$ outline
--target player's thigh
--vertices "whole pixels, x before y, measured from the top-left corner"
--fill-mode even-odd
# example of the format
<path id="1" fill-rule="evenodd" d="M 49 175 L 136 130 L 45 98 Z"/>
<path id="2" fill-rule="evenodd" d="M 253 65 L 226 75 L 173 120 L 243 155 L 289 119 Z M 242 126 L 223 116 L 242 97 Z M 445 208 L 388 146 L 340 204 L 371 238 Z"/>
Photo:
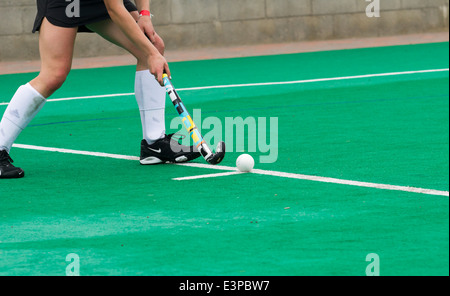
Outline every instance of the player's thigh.
<path id="1" fill-rule="evenodd" d="M 112 20 L 108 19 L 103 21 L 87 25 L 88 28 L 101 36 L 112 43 L 117 45 L 123 48 L 129 52 L 133 55 L 139 60 L 145 60 L 146 58 L 145 54 L 139 50 L 137 46 L 133 44 L 133 43 Z"/>
<path id="2" fill-rule="evenodd" d="M 43 66 L 53 68 L 57 67 L 58 68 L 62 67 L 71 69 L 75 41 L 78 28 L 69 28 L 59 27 L 52 24 L 45 18 L 41 26 L 39 38 L 39 47 L 42 64 Z"/>
<path id="3" fill-rule="evenodd" d="M 139 13 L 136 11 L 130 11 L 131 16 L 135 19 L 136 23 L 138 21 L 139 17 Z"/>
<path id="4" fill-rule="evenodd" d="M 41 70 L 39 76 L 31 82 L 33 86 L 47 96 L 60 87 L 65 80 L 71 68 L 75 41 L 77 32 L 77 28 L 65 28 L 56 26 L 52 24 L 45 18 L 42 23 L 39 35 L 39 46 L 41 61 Z"/>

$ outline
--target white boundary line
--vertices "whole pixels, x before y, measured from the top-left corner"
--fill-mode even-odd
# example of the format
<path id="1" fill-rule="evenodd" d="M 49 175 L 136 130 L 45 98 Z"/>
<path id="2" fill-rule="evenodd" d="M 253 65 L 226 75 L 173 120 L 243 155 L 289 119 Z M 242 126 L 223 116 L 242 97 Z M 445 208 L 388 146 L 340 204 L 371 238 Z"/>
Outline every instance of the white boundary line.
<path id="1" fill-rule="evenodd" d="M 233 88 L 244 87 L 267 86 L 281 85 L 300 84 L 320 82 L 335 81 L 357 79 L 380 77 L 392 76 L 407 75 L 420 74 L 442 72 L 449 72 L 449 67 L 444 69 L 419 70 L 417 71 L 391 72 L 387 73 L 371 74 L 351 76 L 347 76 L 330 78 L 325 78 L 280 82 L 255 83 L 245 84 L 238 84 L 222 85 L 210 86 L 198 87 L 182 88 L 176 90 L 178 91 L 182 91 L 205 90 L 210 89 Z M 104 98 L 112 97 L 133 96 L 135 93 L 119 93 L 117 94 L 98 95 L 86 96 L 70 97 L 66 98 L 48 99 L 47 102 L 53 102 L 85 99 Z M 7 105 L 10 103 L 0 103 L 0 105 Z"/>
<path id="2" fill-rule="evenodd" d="M 256 174 L 281 177 L 293 179 L 313 181 L 362 187 L 378 189 L 400 191 L 439 196 L 449 196 L 449 192 L 430 189 L 402 186 L 401 186 L 355 181 L 324 177 L 274 171 L 255 169 L 251 173 Z M 14 144 L 13 147 L 18 148 L 43 151 L 66 153 L 73 154 L 117 159 L 138 161 L 140 157 L 104 153 L 66 149 L 46 147 L 30 145 Z M 204 178 L 226 176 L 240 174 L 234 167 L 224 166 L 217 166 L 195 163 L 177 164 L 183 166 L 218 170 L 227 171 L 231 171 L 226 173 L 214 174 L 188 177 L 176 178 L 173 180 L 191 180 L 200 178 Z"/>

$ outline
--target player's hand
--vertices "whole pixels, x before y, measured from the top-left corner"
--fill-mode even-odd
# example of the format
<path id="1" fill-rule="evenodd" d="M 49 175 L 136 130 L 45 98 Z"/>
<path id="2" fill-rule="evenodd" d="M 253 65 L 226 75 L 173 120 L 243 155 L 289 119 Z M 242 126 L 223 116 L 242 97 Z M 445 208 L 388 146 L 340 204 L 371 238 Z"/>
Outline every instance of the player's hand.
<path id="1" fill-rule="evenodd" d="M 153 26 L 150 16 L 140 16 L 137 22 L 137 23 L 143 32 L 145 33 L 152 43 L 156 42 L 155 41 L 155 35 L 156 33 Z"/>
<path id="2" fill-rule="evenodd" d="M 149 56 L 148 60 L 148 64 L 150 73 L 154 76 L 161 86 L 164 86 L 163 78 L 163 74 L 165 73 L 170 77 L 171 77 L 170 70 L 168 64 L 166 60 L 161 54 L 157 53 L 154 54 Z"/>
<path id="3" fill-rule="evenodd" d="M 165 47 L 164 42 L 161 37 L 157 34 L 153 26 L 150 16 L 140 16 L 137 22 L 140 28 L 149 39 L 153 45 L 157 48 L 161 55 L 164 55 L 164 51 Z"/>

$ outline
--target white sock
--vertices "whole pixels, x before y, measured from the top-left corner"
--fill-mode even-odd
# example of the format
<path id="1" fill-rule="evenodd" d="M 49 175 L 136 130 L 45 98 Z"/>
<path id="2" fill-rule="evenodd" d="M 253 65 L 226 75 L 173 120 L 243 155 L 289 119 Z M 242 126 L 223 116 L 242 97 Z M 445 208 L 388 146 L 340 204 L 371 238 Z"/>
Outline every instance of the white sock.
<path id="1" fill-rule="evenodd" d="M 135 81 L 135 95 L 139 107 L 142 125 L 143 137 L 149 144 L 151 144 L 165 136 L 165 107 L 166 93 L 165 88 L 160 85 L 154 77 L 147 69 L 143 71 L 137 71 Z"/>
<path id="2" fill-rule="evenodd" d="M 9 153 L 14 142 L 22 131 L 22 130 L 26 128 L 31 121 L 42 108 L 46 101 L 46 99 L 28 83 L 20 87 L 19 87 L 6 109 L 0 124 L 0 150 L 5 150 Z"/>

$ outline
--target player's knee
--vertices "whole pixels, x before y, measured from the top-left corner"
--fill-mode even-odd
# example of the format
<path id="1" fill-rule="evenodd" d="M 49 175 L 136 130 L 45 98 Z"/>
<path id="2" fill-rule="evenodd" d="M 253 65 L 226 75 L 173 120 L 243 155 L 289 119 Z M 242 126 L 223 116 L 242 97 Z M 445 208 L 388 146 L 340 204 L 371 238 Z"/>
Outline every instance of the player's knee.
<path id="1" fill-rule="evenodd" d="M 64 83 L 68 75 L 69 71 L 64 69 L 60 69 L 62 70 L 56 71 L 54 72 L 49 75 L 47 75 L 46 80 L 46 84 L 49 92 L 53 93 L 54 92 L 60 88 Z"/>
<path id="2" fill-rule="evenodd" d="M 157 37 L 157 41 L 155 45 L 155 46 L 157 49 L 161 54 L 162 55 L 164 55 L 165 49 L 165 45 L 163 40 L 158 36 Z"/>

